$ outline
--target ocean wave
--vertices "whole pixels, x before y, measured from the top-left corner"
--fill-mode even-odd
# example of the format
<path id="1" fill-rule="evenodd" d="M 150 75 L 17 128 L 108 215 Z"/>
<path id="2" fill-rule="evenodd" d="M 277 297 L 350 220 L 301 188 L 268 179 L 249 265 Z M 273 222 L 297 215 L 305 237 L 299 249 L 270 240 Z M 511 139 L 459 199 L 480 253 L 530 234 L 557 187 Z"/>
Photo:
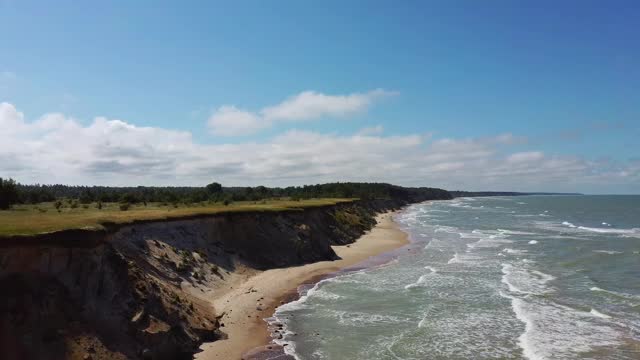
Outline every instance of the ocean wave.
<path id="1" fill-rule="evenodd" d="M 525 294 L 542 295 L 553 291 L 553 289 L 547 286 L 547 283 L 555 279 L 555 277 L 551 275 L 535 270 L 531 270 L 524 268 L 515 266 L 511 264 L 505 263 L 502 266 L 503 275 L 500 281 L 505 284 L 511 293 Z"/>
<path id="2" fill-rule="evenodd" d="M 528 242 L 528 244 L 533 245 L 537 244 L 539 242 L 535 240 L 532 240 Z"/>
<path id="3" fill-rule="evenodd" d="M 491 235 L 484 237 L 480 238 L 478 241 L 470 243 L 466 245 L 469 249 L 469 250 L 479 248 L 495 248 L 507 244 L 513 243 L 513 241 L 505 238 L 498 235 Z"/>
<path id="4" fill-rule="evenodd" d="M 543 360 L 565 358 L 575 358 L 577 353 L 589 352 L 598 347 L 607 346 L 615 346 L 620 344 L 620 333 L 611 323 L 607 322 L 608 318 L 596 315 L 594 311 L 598 314 L 608 316 L 593 310 L 589 312 L 580 311 L 569 307 L 540 300 L 526 299 L 502 293 L 500 295 L 511 300 L 512 309 L 517 319 L 524 323 L 525 329 L 518 339 L 518 343 L 522 349 L 525 357 L 532 360 Z"/>
<path id="5" fill-rule="evenodd" d="M 459 231 L 459 229 L 455 227 L 450 226 L 438 225 L 434 231 L 435 232 L 444 232 L 448 233 L 457 234 Z"/>
<path id="6" fill-rule="evenodd" d="M 610 319 L 611 317 L 611 316 L 604 314 L 592 308 L 590 311 L 591 314 L 597 317 L 605 319 Z"/>
<path id="7" fill-rule="evenodd" d="M 526 250 L 522 250 L 507 248 L 506 248 L 502 250 L 502 252 L 515 255 L 522 255 L 527 253 L 527 251 Z"/>
<path id="8" fill-rule="evenodd" d="M 333 317 L 337 318 L 338 323 L 344 325 L 357 326 L 359 327 L 365 325 L 382 325 L 412 321 L 409 318 L 401 317 L 385 314 L 370 313 L 349 311 L 338 310 L 336 311 L 329 311 L 328 314 Z"/>
<path id="9" fill-rule="evenodd" d="M 594 253 L 601 253 L 610 255 L 623 254 L 623 252 L 611 250 L 593 250 Z"/>
<path id="10" fill-rule="evenodd" d="M 502 234 L 509 235 L 539 235 L 536 233 L 528 232 L 512 230 L 502 229 L 497 229 L 498 232 Z"/>
<path id="11" fill-rule="evenodd" d="M 633 301 L 637 301 L 640 300 L 640 296 L 636 295 L 628 294 L 626 293 L 613 291 L 600 288 L 600 287 L 595 286 L 590 288 L 591 291 L 597 292 L 601 292 L 621 299 Z"/>
<path id="12" fill-rule="evenodd" d="M 406 285 L 404 288 L 408 290 L 414 288 L 421 286 L 424 282 L 425 283 L 429 275 L 433 274 L 434 272 L 431 273 L 422 275 L 421 275 L 417 281 L 413 283 Z"/>
<path id="13" fill-rule="evenodd" d="M 424 268 L 431 271 L 432 273 L 436 273 L 437 271 L 437 269 L 433 267 L 429 266 L 425 266 Z"/>
<path id="14" fill-rule="evenodd" d="M 582 226 L 578 226 L 578 229 L 593 232 L 599 233 L 603 233 L 631 235 L 640 235 L 640 228 L 623 229 L 603 228 L 588 227 Z"/>
<path id="15" fill-rule="evenodd" d="M 579 226 L 567 221 L 563 221 L 562 224 L 563 225 L 573 229 L 597 233 L 607 234 L 611 234 L 630 235 L 634 237 L 636 236 L 640 236 L 640 228 L 618 229 L 610 227 L 611 225 L 607 223 L 601 223 L 609 227 L 604 228 L 597 227 Z"/>

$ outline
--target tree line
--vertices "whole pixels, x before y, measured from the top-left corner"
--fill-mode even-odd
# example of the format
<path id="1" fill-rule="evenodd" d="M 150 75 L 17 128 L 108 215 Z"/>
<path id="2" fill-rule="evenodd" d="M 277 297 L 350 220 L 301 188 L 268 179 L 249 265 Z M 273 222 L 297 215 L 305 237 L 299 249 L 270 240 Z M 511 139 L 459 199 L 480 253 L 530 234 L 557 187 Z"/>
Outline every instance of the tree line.
<path id="1" fill-rule="evenodd" d="M 28 185 L 20 184 L 11 179 L 0 179 L 0 209 L 6 209 L 15 204 L 34 204 L 72 198 L 82 204 L 97 202 L 117 202 L 131 204 L 152 202 L 167 203 L 198 203 L 206 201 L 223 202 L 228 203 L 234 201 L 255 201 L 276 198 L 289 198 L 294 200 L 316 198 L 396 199 L 404 201 L 419 201 L 431 199 L 450 199 L 452 194 L 442 189 L 422 187 L 411 188 L 382 183 L 365 183 L 345 182 L 285 187 L 224 187 L 215 181 L 203 187 L 149 187 L 145 186 L 129 187 L 48 185 Z"/>

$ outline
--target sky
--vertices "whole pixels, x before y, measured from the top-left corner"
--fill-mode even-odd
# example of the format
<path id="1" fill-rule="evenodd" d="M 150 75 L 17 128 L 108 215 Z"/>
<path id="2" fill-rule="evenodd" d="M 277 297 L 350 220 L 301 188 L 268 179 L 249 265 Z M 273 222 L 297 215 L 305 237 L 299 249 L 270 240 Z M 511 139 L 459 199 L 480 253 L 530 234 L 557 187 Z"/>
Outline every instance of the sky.
<path id="1" fill-rule="evenodd" d="M 283 186 L 340 181 L 375 181 L 410 186 L 433 186 L 451 190 L 564 191 L 591 193 L 640 193 L 640 2 L 636 1 L 314 1 L 61 1 L 0 0 L 0 177 L 11 177 L 22 183 L 60 183 L 78 185 L 202 185 L 216 181 L 228 186 L 260 185 Z"/>

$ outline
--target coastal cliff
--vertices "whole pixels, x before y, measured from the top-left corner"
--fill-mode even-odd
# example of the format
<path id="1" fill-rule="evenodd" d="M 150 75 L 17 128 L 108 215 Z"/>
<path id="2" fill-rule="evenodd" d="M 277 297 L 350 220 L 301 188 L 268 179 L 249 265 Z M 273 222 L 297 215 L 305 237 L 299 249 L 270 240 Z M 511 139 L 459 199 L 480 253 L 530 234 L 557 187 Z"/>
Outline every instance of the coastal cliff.
<path id="1" fill-rule="evenodd" d="M 397 200 L 365 200 L 293 211 L 230 213 L 172 220 L 138 222 L 126 225 L 107 225 L 105 231 L 71 230 L 41 235 L 2 238 L 0 242 L 0 283 L 4 288 L 0 303 L 0 345 L 7 359 L 136 359 L 190 359 L 203 341 L 214 341 L 225 336 L 215 309 L 200 295 L 214 291 L 239 267 L 262 270 L 339 259 L 330 246 L 349 244 L 375 225 L 374 217 L 377 213 L 400 208 L 408 202 Z"/>

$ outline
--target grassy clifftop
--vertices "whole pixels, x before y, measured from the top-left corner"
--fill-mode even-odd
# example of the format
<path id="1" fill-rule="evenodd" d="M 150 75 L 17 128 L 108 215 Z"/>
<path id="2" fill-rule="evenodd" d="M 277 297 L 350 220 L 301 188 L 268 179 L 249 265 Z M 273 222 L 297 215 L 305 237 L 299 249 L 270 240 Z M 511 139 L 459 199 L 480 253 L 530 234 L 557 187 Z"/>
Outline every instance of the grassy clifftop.
<path id="1" fill-rule="evenodd" d="M 333 198 L 324 198 L 320 199 L 308 199 L 297 201 L 277 199 L 258 201 L 247 201 L 235 202 L 227 205 L 207 202 L 198 204 L 175 206 L 156 203 L 133 205 L 126 211 L 121 210 L 119 203 L 103 203 L 101 209 L 97 209 L 97 204 L 78 205 L 74 207 L 68 205 L 57 210 L 52 202 L 32 205 L 16 205 L 13 209 L 0 211 L 0 237 L 20 235 L 33 235 L 71 229 L 102 229 L 106 223 L 124 224 L 138 221 L 175 219 L 196 216 L 240 212 L 283 211 L 292 211 L 314 207 L 332 205 L 343 202 L 349 202 L 355 199 Z"/>

